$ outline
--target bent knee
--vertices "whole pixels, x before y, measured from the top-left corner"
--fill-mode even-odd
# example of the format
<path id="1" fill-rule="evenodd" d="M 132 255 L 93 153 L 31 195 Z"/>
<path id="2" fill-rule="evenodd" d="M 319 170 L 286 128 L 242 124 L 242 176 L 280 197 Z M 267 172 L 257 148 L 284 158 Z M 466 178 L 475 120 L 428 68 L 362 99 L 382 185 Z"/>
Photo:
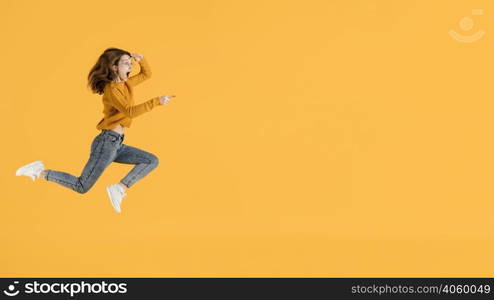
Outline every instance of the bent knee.
<path id="1" fill-rule="evenodd" d="M 81 188 L 77 188 L 76 191 L 81 194 L 84 194 L 88 192 L 89 190 L 88 188 L 80 187 Z"/>
<path id="2" fill-rule="evenodd" d="M 83 194 L 87 193 L 91 188 L 93 186 L 89 185 L 85 185 L 80 182 L 77 185 L 76 189 L 75 189 L 78 193 Z"/>
<path id="3" fill-rule="evenodd" d="M 150 164 L 156 167 L 157 166 L 159 165 L 159 160 L 157 156 L 155 155 L 151 155 L 150 158 Z"/>

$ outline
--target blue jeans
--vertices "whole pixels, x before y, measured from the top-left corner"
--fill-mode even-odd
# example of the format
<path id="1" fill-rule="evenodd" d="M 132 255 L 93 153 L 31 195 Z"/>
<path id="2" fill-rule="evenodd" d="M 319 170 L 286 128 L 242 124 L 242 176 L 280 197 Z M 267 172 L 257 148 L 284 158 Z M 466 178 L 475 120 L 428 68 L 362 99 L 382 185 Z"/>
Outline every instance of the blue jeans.
<path id="1" fill-rule="evenodd" d="M 157 167 L 159 161 L 156 156 L 148 152 L 123 144 L 125 134 L 120 134 L 111 130 L 103 130 L 93 139 L 90 150 L 90 156 L 80 176 L 78 177 L 72 175 L 64 172 L 52 170 L 46 170 L 46 180 L 54 182 L 71 189 L 79 193 L 85 193 L 92 187 L 108 165 L 112 162 L 127 164 L 134 164 L 135 166 L 121 181 L 125 186 L 129 187 Z"/>

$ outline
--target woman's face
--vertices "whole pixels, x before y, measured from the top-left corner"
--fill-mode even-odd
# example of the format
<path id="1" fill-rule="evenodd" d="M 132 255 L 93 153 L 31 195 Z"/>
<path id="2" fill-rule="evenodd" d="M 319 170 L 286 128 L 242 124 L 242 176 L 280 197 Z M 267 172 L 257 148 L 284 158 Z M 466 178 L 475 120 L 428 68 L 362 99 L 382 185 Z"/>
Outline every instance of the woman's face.
<path id="1" fill-rule="evenodd" d="M 125 54 L 121 56 L 117 66 L 113 66 L 114 69 L 117 73 L 119 78 L 120 79 L 116 81 L 126 81 L 128 78 L 132 69 L 132 67 L 131 56 Z"/>

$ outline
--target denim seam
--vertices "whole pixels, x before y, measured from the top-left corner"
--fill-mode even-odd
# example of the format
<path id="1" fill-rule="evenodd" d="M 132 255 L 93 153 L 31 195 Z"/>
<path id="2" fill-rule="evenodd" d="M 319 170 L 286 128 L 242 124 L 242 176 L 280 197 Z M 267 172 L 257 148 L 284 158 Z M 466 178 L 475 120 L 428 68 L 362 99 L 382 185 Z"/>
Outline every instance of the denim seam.
<path id="1" fill-rule="evenodd" d="M 150 162 L 144 164 L 146 165 L 146 166 L 140 170 L 139 169 L 138 173 L 133 175 L 133 177 L 131 177 L 131 182 L 135 180 L 138 176 L 139 175 L 145 170 L 147 170 L 151 165 L 152 167 L 151 160 L 147 160 Z"/>
<path id="2" fill-rule="evenodd" d="M 100 150 L 98 154 L 98 157 L 96 161 L 93 165 L 91 170 L 87 178 L 90 178 L 96 167 L 101 159 L 104 147 L 104 142 L 103 140 L 103 145 Z M 101 141 L 100 140 L 95 148 L 97 148 L 101 143 Z M 79 178 L 79 183 L 80 181 L 80 176 Z M 81 185 L 82 187 L 82 183 L 81 181 Z"/>
<path id="3" fill-rule="evenodd" d="M 71 182 L 69 182 L 56 178 L 54 178 L 49 181 L 52 181 L 60 183 L 63 183 L 69 185 L 73 187 L 73 189 L 76 189 L 77 188 L 76 185 Z"/>

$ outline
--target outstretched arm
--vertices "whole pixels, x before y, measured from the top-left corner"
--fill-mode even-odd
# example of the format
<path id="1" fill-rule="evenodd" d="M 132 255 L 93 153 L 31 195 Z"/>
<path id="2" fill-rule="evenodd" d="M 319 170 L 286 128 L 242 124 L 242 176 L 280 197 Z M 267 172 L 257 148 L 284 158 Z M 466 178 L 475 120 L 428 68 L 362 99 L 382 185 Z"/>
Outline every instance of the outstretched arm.
<path id="1" fill-rule="evenodd" d="M 160 97 L 155 97 L 147 101 L 137 105 L 131 106 L 128 102 L 123 93 L 117 88 L 113 88 L 110 92 L 111 97 L 110 97 L 112 104 L 117 110 L 121 112 L 128 117 L 133 118 L 150 111 L 155 107 L 161 104 Z"/>

